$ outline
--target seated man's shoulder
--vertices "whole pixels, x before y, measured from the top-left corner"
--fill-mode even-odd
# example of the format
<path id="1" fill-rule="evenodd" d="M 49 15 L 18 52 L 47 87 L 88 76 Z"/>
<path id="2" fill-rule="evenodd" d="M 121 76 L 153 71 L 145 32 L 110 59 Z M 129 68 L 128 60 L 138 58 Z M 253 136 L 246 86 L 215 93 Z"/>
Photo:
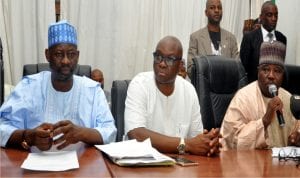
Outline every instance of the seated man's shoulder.
<path id="1" fill-rule="evenodd" d="M 146 82 L 153 81 L 154 77 L 154 73 L 153 71 L 149 71 L 147 72 L 143 72 L 139 73 L 132 79 L 131 83 L 134 82 L 139 82 L 143 83 Z"/>
<path id="2" fill-rule="evenodd" d="M 194 85 L 192 83 L 185 79 L 180 76 L 177 76 L 176 79 L 176 83 L 180 84 L 186 87 L 186 88 L 193 89 L 194 89 Z"/>
<path id="3" fill-rule="evenodd" d="M 155 88 L 155 84 L 154 73 L 153 71 L 148 71 L 150 72 L 143 72 L 139 73 L 135 76 L 133 78 L 130 82 L 128 89 L 129 91 L 136 92 L 136 90 L 141 90 L 146 91 L 151 90 Z"/>
<path id="4" fill-rule="evenodd" d="M 21 83 L 26 85 L 27 84 L 36 84 L 44 81 L 48 81 L 47 80 L 51 75 L 52 74 L 48 71 L 44 71 L 42 72 L 30 75 L 24 76 L 21 81 Z"/>
<path id="5" fill-rule="evenodd" d="M 279 89 L 279 93 L 282 93 L 280 94 L 286 97 L 290 98 L 290 97 L 292 94 L 288 91 L 285 89 L 281 87 Z"/>
<path id="6" fill-rule="evenodd" d="M 87 87 L 85 88 L 96 87 L 101 87 L 99 83 L 93 80 L 92 79 L 85 76 L 80 76 L 74 75 L 74 80 L 80 82 L 82 86 Z"/>
<path id="7" fill-rule="evenodd" d="M 249 100 L 253 99 L 250 97 L 244 97 L 245 96 L 249 96 L 249 92 L 250 93 L 254 94 L 257 90 L 258 92 L 258 86 L 257 81 L 253 81 L 255 82 L 250 83 L 247 85 L 241 88 L 236 92 L 235 97 L 239 97 L 243 96 L 243 98 Z"/>
<path id="8" fill-rule="evenodd" d="M 175 83 L 175 87 L 179 93 L 184 93 L 184 96 L 190 98 L 196 98 L 198 99 L 197 91 L 196 90 L 194 86 L 195 85 L 193 85 L 189 82 L 180 76 L 177 76 Z"/>

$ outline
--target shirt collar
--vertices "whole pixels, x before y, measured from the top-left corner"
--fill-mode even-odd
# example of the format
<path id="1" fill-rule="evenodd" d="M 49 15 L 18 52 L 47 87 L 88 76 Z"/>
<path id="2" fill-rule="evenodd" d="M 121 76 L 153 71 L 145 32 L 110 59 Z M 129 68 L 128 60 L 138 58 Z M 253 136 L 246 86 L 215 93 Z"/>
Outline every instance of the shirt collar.
<path id="1" fill-rule="evenodd" d="M 269 40 L 269 39 L 268 35 L 267 37 L 268 33 L 272 33 L 273 35 L 273 40 L 276 41 L 275 30 L 273 30 L 270 32 L 268 32 L 261 24 L 261 29 L 263 37 L 263 41 L 266 42 L 270 41 Z"/>

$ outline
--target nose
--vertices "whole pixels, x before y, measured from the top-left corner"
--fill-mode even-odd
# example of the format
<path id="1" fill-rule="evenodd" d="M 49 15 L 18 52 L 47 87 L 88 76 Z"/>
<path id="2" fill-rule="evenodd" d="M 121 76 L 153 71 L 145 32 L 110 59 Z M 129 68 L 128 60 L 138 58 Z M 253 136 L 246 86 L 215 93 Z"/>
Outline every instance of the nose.
<path id="1" fill-rule="evenodd" d="M 267 77 L 268 77 L 268 79 L 272 80 L 276 77 L 275 76 L 274 70 L 270 70 L 270 71 Z"/>
<path id="2" fill-rule="evenodd" d="M 66 64 L 70 63 L 70 59 L 69 59 L 67 54 L 65 53 L 63 58 L 61 62 L 65 64 Z"/>
<path id="3" fill-rule="evenodd" d="M 156 63 L 161 67 L 163 67 L 167 66 L 166 60 L 167 59 L 161 56 L 162 57 L 158 58 L 159 60 L 157 61 L 160 61 Z"/>
<path id="4" fill-rule="evenodd" d="M 160 67 L 167 67 L 166 61 L 165 58 L 162 58 L 162 59 L 159 64 Z"/>
<path id="5" fill-rule="evenodd" d="M 221 7 L 215 7 L 214 10 L 215 12 L 219 13 L 221 11 Z"/>

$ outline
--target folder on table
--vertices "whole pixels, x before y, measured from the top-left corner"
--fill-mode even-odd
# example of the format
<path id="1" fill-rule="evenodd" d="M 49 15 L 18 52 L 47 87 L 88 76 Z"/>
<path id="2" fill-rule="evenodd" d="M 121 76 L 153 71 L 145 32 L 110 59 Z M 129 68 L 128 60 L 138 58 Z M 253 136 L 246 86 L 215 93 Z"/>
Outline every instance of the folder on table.
<path id="1" fill-rule="evenodd" d="M 154 148 L 152 146 L 149 138 L 142 142 L 138 142 L 135 140 L 131 140 L 120 142 L 111 143 L 106 145 L 95 145 L 97 148 L 107 154 L 112 161 L 118 165 L 123 166 L 158 166 L 173 165 L 175 164 L 175 160 L 159 152 Z"/>

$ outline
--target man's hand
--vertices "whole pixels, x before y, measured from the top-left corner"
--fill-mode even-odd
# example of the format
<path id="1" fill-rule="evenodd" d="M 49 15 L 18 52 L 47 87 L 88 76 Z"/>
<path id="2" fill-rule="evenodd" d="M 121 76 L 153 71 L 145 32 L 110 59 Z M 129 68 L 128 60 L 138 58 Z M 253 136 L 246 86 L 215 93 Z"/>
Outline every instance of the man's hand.
<path id="1" fill-rule="evenodd" d="M 263 124 L 265 128 L 265 129 L 269 126 L 272 121 L 272 120 L 275 116 L 275 114 L 277 110 L 281 112 L 282 113 L 283 104 L 279 97 L 277 96 L 275 96 L 275 97 L 271 99 L 267 106 L 267 109 L 265 114 L 262 120 L 263 120 Z"/>
<path id="2" fill-rule="evenodd" d="M 289 145 L 296 146 L 300 147 L 300 122 L 298 121 L 296 121 L 296 123 L 295 127 L 291 133 L 288 138 Z"/>
<path id="3" fill-rule="evenodd" d="M 55 145 L 60 144 L 57 148 L 58 149 L 62 149 L 66 147 L 71 144 L 74 144 L 80 141 L 81 141 L 81 133 L 83 130 L 81 127 L 77 126 L 70 121 L 69 120 L 66 120 L 62 121 L 57 122 L 59 123 L 54 124 L 54 137 L 61 134 L 61 136 L 55 140 L 54 139 L 54 143 Z"/>
<path id="4" fill-rule="evenodd" d="M 34 146 L 35 146 L 42 151 L 45 151 L 50 149 L 53 143 L 53 125 L 49 123 L 44 123 L 39 126 L 31 130 L 28 130 L 28 137 L 30 138 L 29 145 Z"/>
<path id="5" fill-rule="evenodd" d="M 186 139 L 186 151 L 191 153 L 192 154 L 196 155 L 209 156 L 217 155 L 220 151 L 221 144 L 219 142 L 219 138 L 221 138 L 221 136 L 219 132 L 219 129 L 214 129 L 214 128 L 210 131 L 204 130 L 203 134 L 200 134 L 195 137 L 190 139 Z"/>

